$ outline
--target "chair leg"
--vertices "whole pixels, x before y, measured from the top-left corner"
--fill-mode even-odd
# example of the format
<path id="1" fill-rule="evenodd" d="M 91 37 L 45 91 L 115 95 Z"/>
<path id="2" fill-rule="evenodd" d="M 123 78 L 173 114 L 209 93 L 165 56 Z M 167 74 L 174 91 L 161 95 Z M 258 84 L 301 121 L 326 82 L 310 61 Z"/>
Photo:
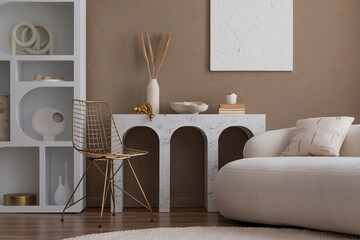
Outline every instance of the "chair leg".
<path id="1" fill-rule="evenodd" d="M 108 184 L 108 172 L 109 164 L 109 160 L 106 160 L 106 167 L 104 181 L 103 194 L 102 199 L 101 214 L 100 213 L 99 227 L 100 229 L 102 227 L 101 222 L 102 224 L 102 219 L 103 215 L 104 207 L 106 199 L 106 191 Z"/>
<path id="2" fill-rule="evenodd" d="M 87 172 L 92 164 L 92 161 L 90 161 L 84 173 L 78 183 L 75 189 L 71 195 L 66 205 L 63 210 L 62 215 L 61 221 L 64 221 L 64 217 L 65 211 L 68 207 L 70 202 L 78 188 L 80 184 L 84 178 Z"/>
<path id="3" fill-rule="evenodd" d="M 111 193 L 113 205 L 113 211 L 112 215 L 115 216 L 116 208 L 115 210 L 116 205 L 115 200 L 115 187 L 112 183 L 111 185 Z M 114 160 L 111 160 L 111 173 L 112 181 L 114 181 Z"/>
<path id="4" fill-rule="evenodd" d="M 149 209 L 151 216 L 151 222 L 153 222 L 154 221 L 153 214 L 152 210 L 147 198 L 139 181 L 135 172 L 129 159 L 127 159 L 127 161 L 135 178 L 140 189 Z"/>

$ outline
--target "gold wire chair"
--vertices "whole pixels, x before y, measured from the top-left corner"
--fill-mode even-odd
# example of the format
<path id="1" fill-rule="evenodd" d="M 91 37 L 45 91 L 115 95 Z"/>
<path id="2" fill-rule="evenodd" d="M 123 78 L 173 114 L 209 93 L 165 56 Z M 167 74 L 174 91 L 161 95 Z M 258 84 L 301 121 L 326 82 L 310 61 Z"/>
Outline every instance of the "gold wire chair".
<path id="1" fill-rule="evenodd" d="M 109 191 L 111 195 L 113 204 L 113 216 L 115 216 L 115 187 L 131 197 L 150 212 L 151 216 L 151 221 L 153 221 L 153 213 L 151 207 L 139 181 L 129 158 L 149 154 L 145 151 L 127 148 L 123 143 L 120 136 L 116 125 L 113 118 L 112 112 L 108 104 L 103 101 L 86 101 L 73 99 L 73 145 L 75 149 L 84 155 L 89 159 L 89 163 L 85 171 L 63 210 L 61 221 L 64 221 L 64 211 L 100 189 L 103 188 L 101 211 L 100 215 L 99 226 L 101 228 L 104 207 Z M 125 163 L 128 164 L 146 202 L 146 205 L 140 201 L 123 189 L 118 186 L 114 183 L 114 177 Z M 70 203 L 74 195 L 89 169 L 93 164 L 104 177 L 104 183 L 90 193 L 71 204 Z M 114 160 L 124 160 L 115 172 L 114 171 Z M 106 162 L 105 173 L 98 165 L 99 161 Z"/>

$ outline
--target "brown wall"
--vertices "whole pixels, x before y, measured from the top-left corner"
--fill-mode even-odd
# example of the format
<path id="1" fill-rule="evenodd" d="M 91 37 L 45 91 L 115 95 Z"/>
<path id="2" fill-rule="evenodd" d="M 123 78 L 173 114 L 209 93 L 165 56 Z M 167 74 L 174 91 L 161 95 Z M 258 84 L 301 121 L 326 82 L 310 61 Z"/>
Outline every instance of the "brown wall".
<path id="1" fill-rule="evenodd" d="M 298 118 L 321 116 L 346 115 L 360 117 L 360 18 L 360 0 L 294 0 L 294 72 L 209 72 L 209 65 L 209 4 L 208 0 L 87 0 L 87 99 L 95 100 L 100 99 L 109 102 L 115 113 L 128 113 L 132 106 L 146 101 L 147 72 L 140 48 L 139 31 L 149 31 L 154 44 L 160 32 L 173 32 L 173 38 L 159 78 L 161 94 L 161 113 L 172 113 L 168 102 L 175 101 L 190 101 L 194 100 L 207 102 L 210 106 L 208 113 L 216 113 L 218 104 L 223 102 L 225 92 L 234 91 L 242 95 L 247 108 L 247 113 L 265 113 L 267 117 L 267 129 L 274 129 L 293 126 Z M 190 138 L 196 139 L 197 133 L 190 130 L 184 130 L 175 138 L 173 162 L 180 162 L 189 157 L 181 153 L 188 149 L 184 140 Z M 184 169 L 178 169 L 179 173 L 176 179 L 172 180 L 172 185 L 180 183 L 181 178 L 189 179 Z M 190 155 L 190 161 L 202 161 L 201 151 Z M 239 155 L 239 149 L 229 150 L 228 155 Z M 184 189 L 171 194 L 185 197 Z M 204 191 L 198 187 L 188 190 L 193 193 Z M 235 141 L 235 136 L 240 134 L 235 132 L 233 137 L 227 140 L 229 144 Z M 201 148 L 201 139 L 192 144 Z M 142 130 L 134 130 L 133 136 L 141 134 Z M 202 172 L 201 164 L 197 164 L 197 172 Z M 93 186 L 94 176 L 92 181 L 88 182 L 88 189 Z M 137 145 L 135 136 L 129 143 Z M 144 181 L 151 178 L 144 174 Z M 150 136 L 148 142 L 154 142 Z M 157 195 L 150 189 L 151 195 Z M 175 165 L 182 168 L 180 163 Z M 194 179 L 199 176 L 193 174 Z"/>

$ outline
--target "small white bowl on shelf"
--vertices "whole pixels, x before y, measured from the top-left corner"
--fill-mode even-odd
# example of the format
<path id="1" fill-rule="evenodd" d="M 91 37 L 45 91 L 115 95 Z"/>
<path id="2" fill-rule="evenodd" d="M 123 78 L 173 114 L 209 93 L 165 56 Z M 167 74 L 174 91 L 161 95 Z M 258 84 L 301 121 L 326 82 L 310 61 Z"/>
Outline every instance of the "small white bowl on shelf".
<path id="1" fill-rule="evenodd" d="M 172 102 L 170 103 L 172 110 L 180 114 L 198 114 L 207 110 L 208 109 L 208 105 L 206 103 L 200 102 Z"/>

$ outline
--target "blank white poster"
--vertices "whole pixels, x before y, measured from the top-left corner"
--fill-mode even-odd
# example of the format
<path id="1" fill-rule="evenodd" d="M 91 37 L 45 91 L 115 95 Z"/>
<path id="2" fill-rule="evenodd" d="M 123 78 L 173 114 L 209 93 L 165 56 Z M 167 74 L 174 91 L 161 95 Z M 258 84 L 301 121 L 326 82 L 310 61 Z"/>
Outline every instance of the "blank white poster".
<path id="1" fill-rule="evenodd" d="M 210 67 L 211 71 L 293 71 L 293 0 L 211 0 L 211 30 L 210 43 L 211 47 L 210 62 Z"/>

